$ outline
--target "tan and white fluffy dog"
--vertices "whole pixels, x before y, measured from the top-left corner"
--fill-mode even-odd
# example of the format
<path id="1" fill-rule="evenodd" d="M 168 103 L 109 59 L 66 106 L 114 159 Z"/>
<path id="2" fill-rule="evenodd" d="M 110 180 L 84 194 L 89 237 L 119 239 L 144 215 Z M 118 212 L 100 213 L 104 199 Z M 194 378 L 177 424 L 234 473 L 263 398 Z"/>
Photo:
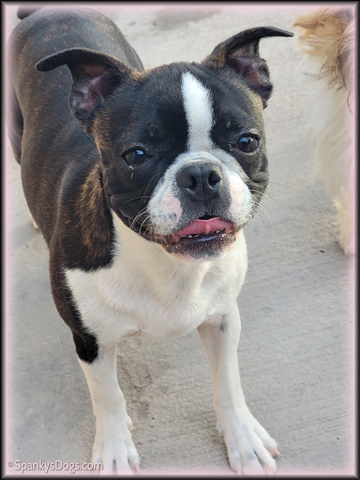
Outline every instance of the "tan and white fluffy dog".
<path id="1" fill-rule="evenodd" d="M 312 159 L 314 164 L 313 177 L 323 180 L 327 192 L 335 204 L 337 211 L 336 225 L 339 243 L 346 254 L 355 254 L 355 178 L 356 174 L 355 157 L 355 104 L 354 100 L 355 86 L 354 68 L 355 58 L 355 16 L 352 8 L 343 8 L 339 7 L 325 7 L 305 15 L 297 16 L 294 26 L 299 28 L 299 41 L 304 53 L 304 60 L 301 67 L 307 77 L 308 96 L 306 101 L 307 131 Z"/>

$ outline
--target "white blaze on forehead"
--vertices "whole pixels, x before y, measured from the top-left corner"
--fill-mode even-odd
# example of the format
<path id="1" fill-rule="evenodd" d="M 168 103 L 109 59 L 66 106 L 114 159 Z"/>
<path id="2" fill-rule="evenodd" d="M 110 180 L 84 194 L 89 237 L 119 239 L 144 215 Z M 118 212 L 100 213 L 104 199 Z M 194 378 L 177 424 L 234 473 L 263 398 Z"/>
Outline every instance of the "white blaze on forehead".
<path id="1" fill-rule="evenodd" d="M 188 151 L 193 151 L 210 150 L 212 143 L 210 136 L 210 132 L 213 125 L 213 113 L 210 92 L 204 85 L 189 72 L 182 74 L 182 92 L 186 117 L 189 126 L 187 147 Z"/>

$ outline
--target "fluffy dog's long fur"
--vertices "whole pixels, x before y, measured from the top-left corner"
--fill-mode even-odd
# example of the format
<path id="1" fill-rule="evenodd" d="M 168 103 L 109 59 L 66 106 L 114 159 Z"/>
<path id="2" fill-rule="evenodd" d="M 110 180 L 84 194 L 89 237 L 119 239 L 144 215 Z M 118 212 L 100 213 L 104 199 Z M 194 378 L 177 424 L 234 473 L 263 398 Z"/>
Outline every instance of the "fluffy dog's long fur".
<path id="1" fill-rule="evenodd" d="M 300 28 L 299 42 L 305 55 L 302 66 L 308 77 L 307 120 L 307 131 L 312 159 L 314 164 L 313 177 L 323 180 L 327 192 L 333 201 L 337 209 L 336 227 L 338 231 L 338 241 L 346 254 L 353 254 L 355 250 L 355 184 L 354 105 L 355 78 L 354 71 L 355 18 L 352 10 L 348 8 L 328 7 L 298 17 L 293 25 Z"/>

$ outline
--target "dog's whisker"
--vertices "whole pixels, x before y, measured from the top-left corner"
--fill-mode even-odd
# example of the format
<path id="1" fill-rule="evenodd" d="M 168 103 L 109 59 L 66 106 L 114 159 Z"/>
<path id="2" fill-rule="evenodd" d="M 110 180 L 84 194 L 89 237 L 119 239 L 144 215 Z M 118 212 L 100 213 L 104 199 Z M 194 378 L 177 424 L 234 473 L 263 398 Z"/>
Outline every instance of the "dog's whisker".
<path id="1" fill-rule="evenodd" d="M 274 205 L 276 206 L 276 202 L 268 195 L 266 193 L 262 193 L 262 199 L 263 198 L 270 201 Z M 261 194 L 261 192 L 257 190 L 253 187 L 252 186 L 250 190 L 251 194 L 253 192 L 260 192 Z"/>
<path id="2" fill-rule="evenodd" d="M 146 198 L 151 198 L 151 196 L 140 196 L 138 197 L 132 198 L 122 203 L 122 205 L 124 205 L 132 201 L 133 201 Z"/>
<path id="3" fill-rule="evenodd" d="M 145 236 L 150 235 L 150 238 L 153 234 L 154 233 L 150 230 L 151 224 L 149 223 L 144 233 Z"/>
<path id="4" fill-rule="evenodd" d="M 142 223 L 139 229 L 139 232 L 137 233 L 141 234 L 141 231 L 144 224 L 150 217 L 151 216 L 147 216 Z"/>
<path id="5" fill-rule="evenodd" d="M 253 217 L 255 220 L 255 217 L 258 222 L 261 228 L 261 220 L 257 212 L 258 211 L 255 211 Z"/>
<path id="6" fill-rule="evenodd" d="M 148 183 L 150 183 L 152 179 L 156 177 L 156 176 L 160 176 L 164 174 L 161 173 L 158 173 L 158 174 L 153 175 L 150 179 Z"/>
<path id="7" fill-rule="evenodd" d="M 272 234 L 274 233 L 273 228 L 273 223 L 271 218 L 269 214 L 264 206 L 261 205 L 259 206 L 260 208 L 266 215 L 267 216 L 271 226 L 271 230 Z"/>
<path id="8" fill-rule="evenodd" d="M 133 230 L 133 227 L 140 215 L 138 213 L 133 220 L 129 228 L 132 230 Z"/>
<path id="9" fill-rule="evenodd" d="M 278 185 L 280 186 L 293 187 L 294 185 L 283 183 L 276 182 L 272 181 L 269 181 L 270 184 Z"/>
<path id="10" fill-rule="evenodd" d="M 160 236 L 162 239 L 164 243 L 168 244 L 168 243 L 167 239 L 162 236 L 164 235 L 160 235 Z"/>
<path id="11" fill-rule="evenodd" d="M 146 213 L 146 211 L 147 207 L 144 207 L 135 217 L 129 228 L 132 229 L 133 229 L 134 224 L 135 224 L 140 217 Z"/>
<path id="12" fill-rule="evenodd" d="M 255 202 L 256 208 L 258 208 L 265 213 L 269 220 L 272 228 L 273 228 L 273 225 L 272 220 L 270 216 L 270 215 L 267 210 L 261 203 L 257 203 L 257 205 Z"/>

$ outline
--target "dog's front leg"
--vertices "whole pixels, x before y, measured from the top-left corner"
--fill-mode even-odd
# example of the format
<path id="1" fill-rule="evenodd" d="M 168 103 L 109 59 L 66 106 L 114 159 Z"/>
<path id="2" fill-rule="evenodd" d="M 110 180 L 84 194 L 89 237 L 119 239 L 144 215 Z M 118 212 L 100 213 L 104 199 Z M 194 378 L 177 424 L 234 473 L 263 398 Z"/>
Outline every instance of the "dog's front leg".
<path id="1" fill-rule="evenodd" d="M 204 323 L 198 328 L 200 337 L 210 364 L 214 380 L 214 404 L 217 415 L 219 433 L 223 432 L 231 467 L 238 473 L 256 474 L 261 473 L 273 473 L 277 464 L 270 453 L 278 454 L 276 442 L 270 437 L 266 431 L 251 414 L 246 404 L 240 381 L 237 350 L 241 330 L 240 317 L 236 303 L 229 314 L 225 315 L 216 323 Z"/>
<path id="2" fill-rule="evenodd" d="M 116 343 L 99 349 L 99 357 L 90 364 L 78 359 L 86 377 L 91 395 L 96 422 L 96 434 L 93 449 L 92 463 L 102 462 L 106 473 L 128 473 L 139 470 L 140 459 L 135 447 L 129 430 L 132 426 L 131 420 L 126 411 L 126 404 L 124 396 L 119 386 L 116 371 Z"/>

